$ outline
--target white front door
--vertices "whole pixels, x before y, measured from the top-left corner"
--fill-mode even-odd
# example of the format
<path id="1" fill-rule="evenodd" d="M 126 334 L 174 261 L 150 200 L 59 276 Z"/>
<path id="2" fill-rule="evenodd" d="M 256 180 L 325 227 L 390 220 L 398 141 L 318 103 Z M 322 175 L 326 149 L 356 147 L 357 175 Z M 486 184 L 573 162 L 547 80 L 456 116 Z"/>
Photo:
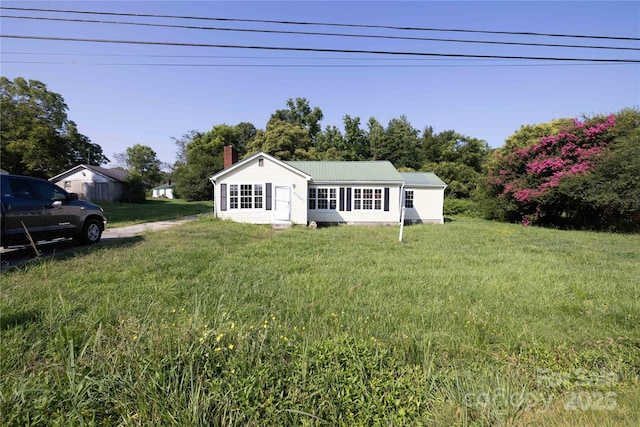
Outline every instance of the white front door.
<path id="1" fill-rule="evenodd" d="M 274 216 L 274 220 L 290 221 L 290 218 L 291 205 L 290 200 L 290 190 L 289 186 L 275 186 L 275 199 Z"/>

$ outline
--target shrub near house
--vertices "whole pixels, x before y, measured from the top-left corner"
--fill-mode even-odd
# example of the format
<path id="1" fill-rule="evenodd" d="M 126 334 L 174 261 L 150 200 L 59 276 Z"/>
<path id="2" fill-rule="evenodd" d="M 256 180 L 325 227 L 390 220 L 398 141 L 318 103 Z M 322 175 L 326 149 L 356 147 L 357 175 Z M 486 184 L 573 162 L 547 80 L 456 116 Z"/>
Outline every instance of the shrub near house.
<path id="1" fill-rule="evenodd" d="M 640 183 L 637 176 L 640 171 L 640 137 L 637 125 L 618 124 L 618 118 L 622 117 L 623 124 L 629 120 L 628 116 L 640 116 L 636 110 L 626 110 L 617 115 L 601 116 L 583 121 L 575 119 L 571 125 L 562 127 L 560 131 L 539 138 L 529 145 L 499 151 L 489 171 L 487 186 L 489 197 L 494 198 L 492 214 L 497 217 L 529 224 L 548 224 L 595 227 L 610 227 L 640 208 Z"/>

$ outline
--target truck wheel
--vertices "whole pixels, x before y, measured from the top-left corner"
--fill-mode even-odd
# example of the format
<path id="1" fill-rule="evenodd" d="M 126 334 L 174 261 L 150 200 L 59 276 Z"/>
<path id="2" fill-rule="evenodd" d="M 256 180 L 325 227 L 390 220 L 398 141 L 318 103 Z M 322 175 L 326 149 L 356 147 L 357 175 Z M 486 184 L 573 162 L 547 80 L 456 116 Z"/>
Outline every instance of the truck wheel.
<path id="1" fill-rule="evenodd" d="M 95 219 L 88 219 L 85 223 L 82 233 L 80 237 L 80 243 L 84 245 L 96 243 L 101 239 L 102 230 L 99 221 Z"/>

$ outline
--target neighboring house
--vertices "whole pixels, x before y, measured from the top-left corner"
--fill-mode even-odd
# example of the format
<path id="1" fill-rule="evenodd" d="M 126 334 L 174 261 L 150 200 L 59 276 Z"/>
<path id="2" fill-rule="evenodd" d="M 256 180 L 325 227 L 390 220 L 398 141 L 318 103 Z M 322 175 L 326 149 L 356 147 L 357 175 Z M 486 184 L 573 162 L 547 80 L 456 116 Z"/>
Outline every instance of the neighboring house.
<path id="1" fill-rule="evenodd" d="M 407 222 L 443 223 L 443 203 L 445 184 L 433 173 L 399 173 L 391 163 L 386 161 L 282 161 L 261 151 L 236 163 L 230 147 L 225 147 L 225 168 L 209 178 L 214 186 L 215 216 L 240 222 L 263 224 L 307 224 L 311 222 L 338 224 L 400 224 L 404 204 Z"/>
<path id="2" fill-rule="evenodd" d="M 119 201 L 123 195 L 124 187 L 124 183 L 129 173 L 116 169 L 108 169 L 96 166 L 81 164 L 60 174 L 48 180 L 69 192 L 77 193 L 79 198 L 94 202 L 112 202 Z"/>
<path id="3" fill-rule="evenodd" d="M 174 198 L 173 191 L 173 185 L 169 184 L 163 184 L 152 189 L 152 197 L 155 198 L 165 198 L 172 199 Z"/>

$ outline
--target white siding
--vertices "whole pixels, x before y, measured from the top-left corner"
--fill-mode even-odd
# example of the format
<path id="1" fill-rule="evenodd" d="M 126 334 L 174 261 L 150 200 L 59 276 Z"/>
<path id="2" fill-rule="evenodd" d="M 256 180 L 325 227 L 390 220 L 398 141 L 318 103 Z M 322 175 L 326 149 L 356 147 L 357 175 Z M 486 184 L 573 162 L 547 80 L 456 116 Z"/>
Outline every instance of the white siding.
<path id="1" fill-rule="evenodd" d="M 59 187 L 64 189 L 68 192 L 78 194 L 79 198 L 91 201 L 113 201 L 118 199 L 121 195 L 120 188 L 109 179 L 88 169 L 80 169 L 72 174 L 65 176 L 55 183 Z"/>
<path id="2" fill-rule="evenodd" d="M 259 153 L 213 176 L 216 180 L 214 194 L 216 215 L 221 218 L 242 222 L 260 224 L 269 224 L 281 222 L 275 220 L 276 206 L 275 201 L 276 187 L 286 187 L 290 195 L 290 215 L 289 222 L 297 224 L 306 224 L 312 221 L 320 223 L 371 224 L 398 224 L 400 220 L 403 187 L 398 183 L 357 183 L 344 181 L 327 184 L 315 184 L 307 173 L 296 170 L 266 154 Z M 443 207 L 444 187 L 425 187 L 408 185 L 403 188 L 414 191 L 414 207 L 406 210 L 404 219 L 410 222 L 443 223 Z M 242 193 L 238 200 L 238 207 L 232 209 L 230 201 L 231 185 L 237 185 L 241 193 L 241 185 L 263 185 L 263 208 L 240 208 Z M 309 209 L 309 186 L 319 188 L 336 189 L 336 209 Z M 381 209 L 355 209 L 355 191 L 357 189 L 382 189 Z M 222 204 L 221 189 L 224 184 L 226 191 L 226 210 L 221 210 Z M 267 209 L 267 184 L 271 184 L 271 210 Z M 351 189 L 351 210 L 347 210 L 347 189 Z M 388 189 L 388 211 L 384 211 L 385 189 Z M 344 189 L 344 200 L 341 201 L 340 189 Z"/>
<path id="3" fill-rule="evenodd" d="M 268 224 L 273 222 L 274 210 L 266 210 L 266 183 L 272 183 L 272 198 L 275 198 L 275 186 L 287 186 L 290 190 L 290 200 L 291 204 L 290 221 L 296 224 L 307 224 L 306 198 L 307 190 L 307 182 L 304 177 L 267 158 L 257 157 L 247 163 L 240 165 L 228 174 L 219 179 L 215 185 L 215 207 L 216 215 L 222 218 L 241 222 L 261 224 Z M 229 209 L 229 204 L 227 199 L 227 211 L 220 211 L 221 191 L 221 184 L 227 184 L 227 190 L 231 184 L 263 184 L 263 209 Z M 259 166 L 259 159 L 263 159 L 263 165 Z"/>
<path id="4" fill-rule="evenodd" d="M 443 210 L 444 188 L 419 188 L 405 187 L 405 190 L 412 190 L 414 193 L 414 208 L 407 208 L 405 212 L 405 221 L 429 223 L 444 223 L 443 214 Z"/>
<path id="5" fill-rule="evenodd" d="M 339 200 L 340 196 L 339 191 L 337 196 L 338 200 L 337 210 L 316 210 L 310 209 L 308 212 L 308 220 L 320 223 L 334 223 L 363 224 L 367 223 L 374 224 L 398 224 L 400 217 L 400 190 L 399 186 L 383 185 L 365 185 L 342 184 L 333 186 L 318 186 L 318 188 L 330 187 L 339 189 L 340 187 L 347 188 L 383 188 L 383 205 L 381 210 L 375 210 L 353 209 L 353 200 L 351 212 L 346 210 L 346 201 L 343 211 L 339 210 L 340 204 Z M 389 188 L 389 211 L 384 211 L 384 187 Z"/>
<path id="6" fill-rule="evenodd" d="M 171 188 L 163 188 L 161 189 L 153 189 L 152 192 L 152 197 L 154 198 L 158 198 L 165 197 L 169 199 L 173 199 L 173 189 Z"/>

